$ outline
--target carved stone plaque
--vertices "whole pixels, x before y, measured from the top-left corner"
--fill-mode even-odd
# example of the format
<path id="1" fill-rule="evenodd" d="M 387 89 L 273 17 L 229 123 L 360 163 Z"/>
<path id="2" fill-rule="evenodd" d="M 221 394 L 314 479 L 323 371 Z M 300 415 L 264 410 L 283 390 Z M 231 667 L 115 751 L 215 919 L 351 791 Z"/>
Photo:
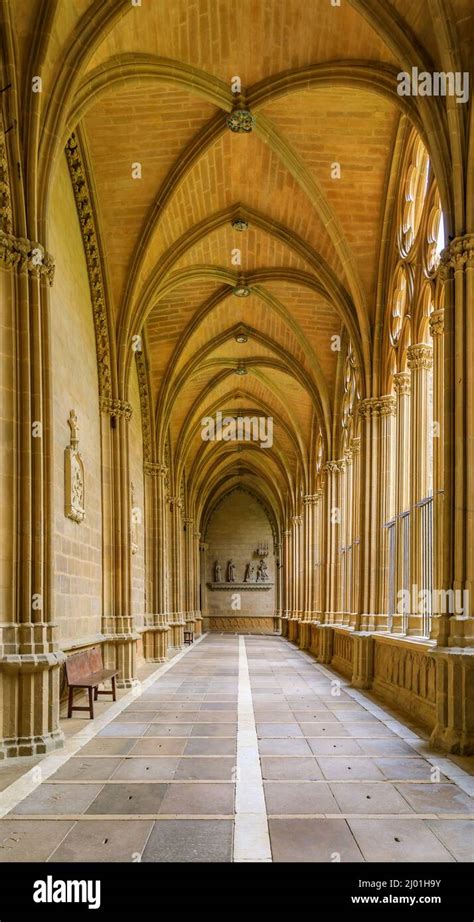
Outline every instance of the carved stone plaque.
<path id="1" fill-rule="evenodd" d="M 83 461 L 78 449 L 78 433 L 77 416 L 75 410 L 71 410 L 69 416 L 68 423 L 70 430 L 70 444 L 65 448 L 64 461 L 65 483 L 65 516 L 78 523 L 82 522 L 85 517 L 85 482 Z"/>

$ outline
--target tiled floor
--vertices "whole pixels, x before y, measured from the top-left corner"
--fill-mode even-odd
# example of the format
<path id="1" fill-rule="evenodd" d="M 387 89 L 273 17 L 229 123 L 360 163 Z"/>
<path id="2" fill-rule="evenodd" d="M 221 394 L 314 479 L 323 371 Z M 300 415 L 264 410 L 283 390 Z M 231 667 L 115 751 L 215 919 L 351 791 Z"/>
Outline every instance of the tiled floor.
<path id="1" fill-rule="evenodd" d="M 23 798 L 0 821 L 0 861 L 207 861 L 258 860 L 320 862 L 351 861 L 472 861 L 474 856 L 474 814 L 468 777 L 457 761 L 433 754 L 424 740 L 347 683 L 281 638 L 208 635 L 130 703 L 57 771 Z"/>

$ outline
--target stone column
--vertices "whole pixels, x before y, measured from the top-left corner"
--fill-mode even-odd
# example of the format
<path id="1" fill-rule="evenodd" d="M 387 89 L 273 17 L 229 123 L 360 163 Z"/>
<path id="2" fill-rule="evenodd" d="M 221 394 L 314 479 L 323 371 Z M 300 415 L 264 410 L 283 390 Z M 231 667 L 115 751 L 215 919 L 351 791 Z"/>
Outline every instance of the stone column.
<path id="1" fill-rule="evenodd" d="M 202 622 L 201 601 L 200 596 L 201 592 L 200 573 L 200 558 L 199 545 L 201 534 L 197 531 L 193 531 L 193 555 L 194 577 L 194 591 L 195 637 L 201 636 L 202 632 Z"/>
<path id="2" fill-rule="evenodd" d="M 375 562 L 377 558 L 377 550 L 380 539 L 378 524 L 378 464 L 380 403 L 378 398 L 366 398 L 359 405 L 359 417 L 361 421 L 360 500 L 360 511 L 361 521 L 359 571 L 360 586 L 359 591 L 359 612 L 355 622 L 356 630 L 375 630 L 377 603 Z"/>
<path id="3" fill-rule="evenodd" d="M 208 549 L 208 544 L 204 542 L 200 542 L 199 547 L 199 579 L 201 590 L 201 604 L 202 626 L 203 630 L 207 631 L 209 627 L 208 616 L 208 611 L 206 595 L 206 574 L 207 564 L 206 553 Z"/>
<path id="4" fill-rule="evenodd" d="M 379 514 L 380 530 L 380 538 L 378 560 L 378 592 L 377 615 L 377 629 L 387 630 L 389 621 L 389 577 L 390 561 L 389 557 L 390 543 L 389 529 L 384 526 L 395 516 L 395 439 L 396 417 L 396 398 L 391 395 L 386 395 L 380 398 L 380 453 L 379 458 L 380 510 Z"/>
<path id="5" fill-rule="evenodd" d="M 353 506 L 353 479 L 354 473 L 352 461 L 352 449 L 347 449 L 344 457 L 345 467 L 343 477 L 342 530 L 342 545 L 344 549 L 342 560 L 342 573 L 343 579 L 341 611 L 343 624 L 349 625 L 351 621 L 352 597 L 352 582 L 351 578 L 352 564 Z"/>
<path id="6" fill-rule="evenodd" d="M 184 606 L 186 629 L 195 633 L 195 617 L 194 600 L 195 596 L 194 579 L 195 574 L 194 569 L 193 540 L 193 519 L 189 517 L 184 517 L 183 522 L 185 530 L 184 583 Z"/>
<path id="7" fill-rule="evenodd" d="M 165 506 L 165 479 L 168 469 L 158 462 L 148 461 L 144 463 L 145 485 L 147 564 L 147 610 L 143 640 L 144 657 L 148 661 L 161 662 L 166 661 L 170 630 L 165 609 L 165 556 L 166 552 L 164 520 Z"/>
<path id="8" fill-rule="evenodd" d="M 63 735 L 59 727 L 59 675 L 64 656 L 58 649 L 57 629 L 54 620 L 54 600 L 52 586 L 52 495 L 53 479 L 49 288 L 53 281 L 54 267 L 51 256 L 37 243 L 13 235 L 8 199 L 9 193 L 5 138 L 0 123 L 0 232 L 0 279 L 3 367 L 9 369 L 5 382 L 5 400 L 1 408 L 8 440 L 3 445 L 2 474 L 9 479 L 12 491 L 11 532 L 3 535 L 4 540 L 13 544 L 11 557 L 4 567 L 13 583 L 11 610 L 3 612 L 0 628 L 0 699 L 2 703 L 0 731 L 0 758 L 43 753 L 62 744 Z"/>
<path id="9" fill-rule="evenodd" d="M 288 636 L 291 641 L 297 642 L 298 638 L 298 622 L 302 615 L 301 598 L 301 582 L 300 561 L 302 538 L 301 540 L 302 524 L 302 515 L 294 515 L 292 518 L 292 540 L 291 544 L 292 552 L 292 581 L 291 585 L 292 591 L 290 620 L 288 626 Z"/>
<path id="10" fill-rule="evenodd" d="M 170 622 L 172 646 L 175 652 L 182 650 L 184 643 L 184 632 L 185 622 L 183 608 L 183 578 L 181 541 L 182 519 L 182 502 L 180 498 L 171 496 L 169 500 L 171 512 L 171 553 L 170 557 L 171 575 L 171 603 Z"/>
<path id="11" fill-rule="evenodd" d="M 439 615 L 437 630 L 437 646 L 432 654 L 436 661 L 437 722 L 431 738 L 432 742 L 454 753 L 469 754 L 474 752 L 474 515 L 474 233 L 453 240 L 443 253 L 440 273 L 444 286 L 444 495 L 442 524 L 443 536 L 442 589 L 451 596 L 445 597 L 445 606 L 456 612 L 445 611 Z"/>
<path id="12" fill-rule="evenodd" d="M 356 437 L 351 440 L 352 464 L 352 549 L 351 602 L 350 625 L 354 629 L 358 618 L 359 606 L 359 579 L 360 557 L 360 491 L 361 487 L 360 480 L 360 438 Z"/>
<path id="13" fill-rule="evenodd" d="M 275 581 L 276 603 L 274 617 L 274 630 L 276 633 L 281 634 L 281 622 L 283 610 L 283 564 L 282 557 L 283 545 L 281 541 L 274 542 L 275 570 Z"/>
<path id="14" fill-rule="evenodd" d="M 292 533 L 290 529 L 283 530 L 283 603 L 282 626 L 282 636 L 288 636 L 288 624 L 291 614 L 292 582 L 291 565 L 292 567 L 292 553 L 291 549 Z"/>
<path id="15" fill-rule="evenodd" d="M 397 453 L 396 468 L 396 494 L 395 498 L 396 532 L 395 538 L 396 546 L 395 591 L 395 611 L 393 619 L 393 631 L 399 633 L 404 632 L 408 618 L 399 611 L 399 603 L 397 597 L 398 591 L 405 590 L 410 591 L 411 581 L 409 570 L 409 557 L 404 541 L 404 531 L 406 527 L 404 513 L 408 512 L 410 505 L 410 407 L 411 377 L 409 372 L 399 372 L 393 376 L 393 380 L 396 399 L 396 449 Z"/>
<path id="16" fill-rule="evenodd" d="M 103 489 L 104 543 L 106 547 L 106 569 L 104 575 L 104 607 L 102 631 L 106 638 L 106 660 L 108 665 L 115 666 L 119 671 L 117 683 L 119 687 L 130 687 L 136 683 L 136 649 L 138 636 L 134 629 L 133 617 L 131 613 L 131 524 L 130 520 L 128 423 L 132 414 L 132 406 L 125 401 L 101 396 L 100 400 L 103 471 Z"/>
<path id="17" fill-rule="evenodd" d="M 430 318 L 430 328 L 433 344 L 433 586 L 436 592 L 442 585 L 443 555 L 444 474 L 444 376 L 443 372 L 444 358 L 444 309 L 442 308 L 433 312 Z M 445 637 L 442 645 L 446 644 L 450 625 L 440 612 L 433 611 L 431 630 L 431 638 L 437 640 L 440 627 L 444 630 Z"/>
<path id="18" fill-rule="evenodd" d="M 326 618 L 328 623 L 334 623 L 336 619 L 337 603 L 337 578 L 341 523 L 341 514 L 339 497 L 338 478 L 342 470 L 341 461 L 330 461 L 325 465 L 324 469 L 327 474 L 327 573 L 326 604 Z"/>
<path id="19" fill-rule="evenodd" d="M 407 351 L 408 366 L 411 372 L 410 478 L 410 585 L 417 588 L 415 592 L 418 599 L 418 591 L 430 588 L 424 585 L 423 571 L 424 537 L 422 527 L 422 511 L 418 503 L 426 497 L 429 489 L 428 476 L 429 429 L 428 378 L 432 365 L 432 346 L 422 343 L 411 345 Z M 410 611 L 407 634 L 421 637 L 424 632 L 423 615 L 418 611 Z"/>

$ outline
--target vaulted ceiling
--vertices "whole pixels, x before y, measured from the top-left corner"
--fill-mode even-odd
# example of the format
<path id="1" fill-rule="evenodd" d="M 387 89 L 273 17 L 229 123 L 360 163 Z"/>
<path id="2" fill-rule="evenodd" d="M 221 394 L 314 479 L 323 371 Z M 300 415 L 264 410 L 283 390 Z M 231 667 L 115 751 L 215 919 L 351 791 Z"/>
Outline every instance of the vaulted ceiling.
<path id="1" fill-rule="evenodd" d="M 48 0 L 16 0 L 10 4 L 26 101 L 31 47 L 42 48 L 43 131 L 52 140 L 51 175 L 69 134 L 75 131 L 85 153 L 108 284 L 109 306 L 117 346 L 119 387 L 126 396 L 133 335 L 144 336 L 156 435 L 155 456 L 161 458 L 168 437 L 175 477 L 186 476 L 198 511 L 223 491 L 241 483 L 258 490 L 278 513 L 300 492 L 315 489 L 314 447 L 319 430 L 330 453 L 337 393 L 339 352 L 332 347 L 332 337 L 350 338 L 359 364 L 363 393 L 370 389 L 373 338 L 377 315 L 379 267 L 391 170 L 402 124 L 408 117 L 427 140 L 446 127 L 444 113 L 435 107 L 430 116 L 421 102 L 397 96 L 395 74 L 410 64 L 440 65 L 443 52 L 433 24 L 443 13 L 462 36 L 473 6 L 468 0 L 427 0 L 342 0 L 339 7 L 326 0 L 143 0 L 138 7 L 129 0 Z M 200 420 L 218 411 L 273 416 L 274 447 L 258 451 L 254 445 L 202 443 Z M 250 133 L 233 133 L 225 119 L 236 105 L 249 107 L 256 121 Z M 231 290 L 239 283 L 250 287 L 250 296 L 239 299 Z M 45 142 L 38 161 L 48 175 L 48 148 Z M 240 232 L 231 225 L 236 217 L 246 220 L 249 229 Z M 233 78 L 241 79 L 241 99 L 231 92 Z M 460 57 L 473 52 L 459 41 Z M 241 250 L 240 265 L 235 265 L 235 249 Z"/>

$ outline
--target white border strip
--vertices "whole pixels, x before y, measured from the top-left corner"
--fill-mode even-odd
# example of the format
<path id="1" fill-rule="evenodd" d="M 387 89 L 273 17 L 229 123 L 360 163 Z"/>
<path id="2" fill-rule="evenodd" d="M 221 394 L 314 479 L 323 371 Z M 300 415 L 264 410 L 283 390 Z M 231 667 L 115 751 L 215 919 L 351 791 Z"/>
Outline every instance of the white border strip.
<path id="1" fill-rule="evenodd" d="M 43 782 L 58 770 L 87 743 L 118 716 L 127 707 L 193 649 L 207 636 L 207 631 L 185 649 L 161 666 L 142 681 L 137 681 L 130 692 L 111 705 L 104 714 L 89 721 L 85 727 L 69 738 L 61 749 L 45 756 L 42 760 L 23 775 L 4 789 L 0 794 L 0 817 L 3 817 Z"/>
<path id="2" fill-rule="evenodd" d="M 262 779 L 247 657 L 244 636 L 239 636 L 238 724 L 237 737 L 237 768 L 233 862 L 272 862 L 265 798 Z"/>

